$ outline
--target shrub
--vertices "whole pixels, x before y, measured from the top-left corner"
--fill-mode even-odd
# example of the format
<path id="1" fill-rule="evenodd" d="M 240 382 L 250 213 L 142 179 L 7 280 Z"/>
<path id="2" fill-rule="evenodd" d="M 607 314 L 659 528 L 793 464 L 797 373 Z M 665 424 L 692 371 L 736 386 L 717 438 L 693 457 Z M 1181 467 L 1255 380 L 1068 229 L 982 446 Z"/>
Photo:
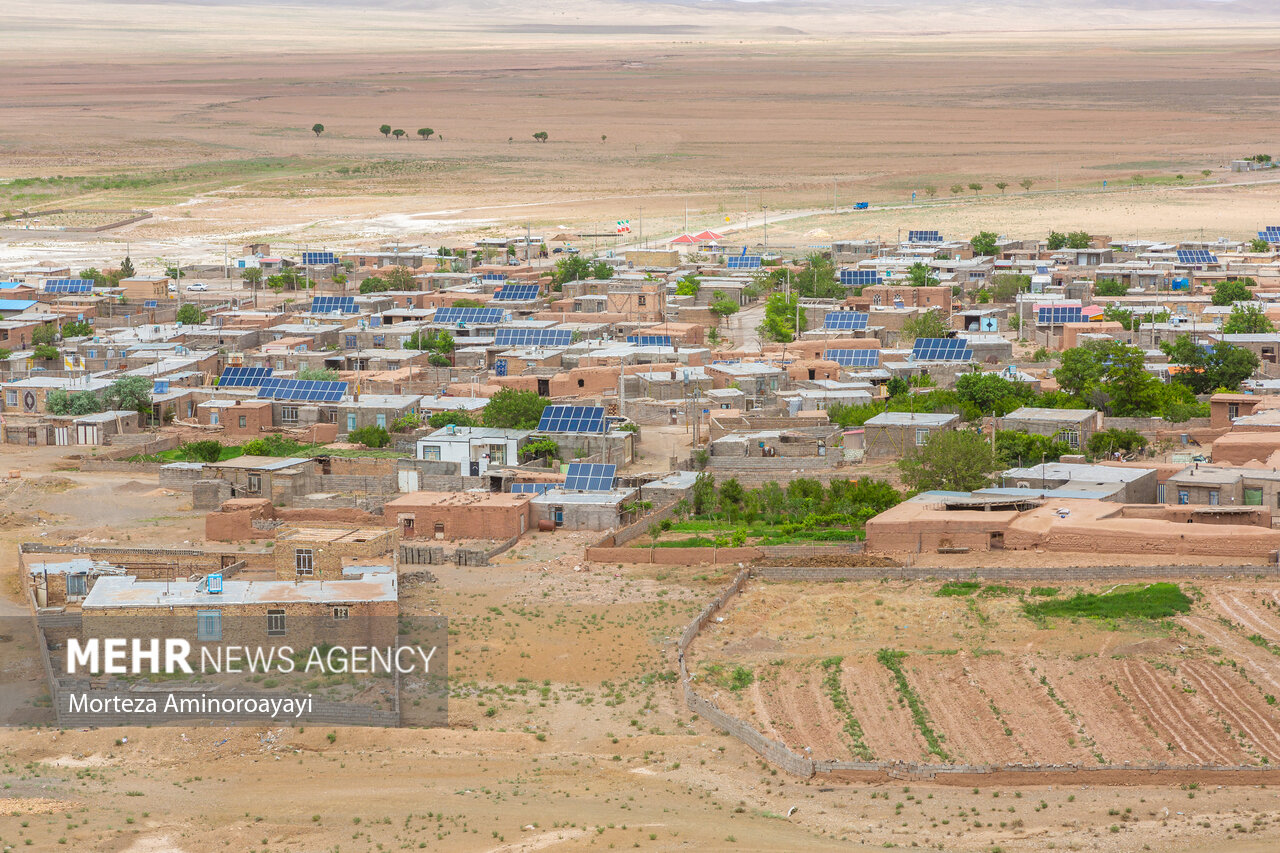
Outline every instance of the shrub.
<path id="1" fill-rule="evenodd" d="M 348 432 L 348 441 L 358 443 L 370 448 L 382 448 L 390 443 L 390 436 L 385 428 L 376 425 L 363 427 Z"/>
<path id="2" fill-rule="evenodd" d="M 222 445 L 214 440 L 201 440 L 185 444 L 179 449 L 183 458 L 193 461 L 200 461 L 208 463 L 218 462 L 222 453 Z"/>

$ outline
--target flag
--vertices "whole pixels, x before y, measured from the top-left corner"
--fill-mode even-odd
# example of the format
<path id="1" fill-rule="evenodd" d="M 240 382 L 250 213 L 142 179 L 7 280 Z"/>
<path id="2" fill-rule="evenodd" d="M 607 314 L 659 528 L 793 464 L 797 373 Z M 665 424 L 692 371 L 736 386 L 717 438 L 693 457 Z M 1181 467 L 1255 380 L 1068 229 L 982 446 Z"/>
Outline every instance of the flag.
<path id="1" fill-rule="evenodd" d="M 625 233 L 630 233 L 631 231 L 630 221 L 629 220 L 618 220 L 616 223 L 616 233 L 620 234 Z"/>

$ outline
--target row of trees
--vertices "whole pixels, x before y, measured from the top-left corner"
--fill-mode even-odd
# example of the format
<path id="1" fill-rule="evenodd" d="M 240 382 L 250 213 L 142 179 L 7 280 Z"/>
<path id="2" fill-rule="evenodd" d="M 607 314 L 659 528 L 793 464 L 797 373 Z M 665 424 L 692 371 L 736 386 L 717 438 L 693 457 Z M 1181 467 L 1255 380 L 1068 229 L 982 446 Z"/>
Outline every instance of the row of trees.
<path id="1" fill-rule="evenodd" d="M 701 520 L 726 520 L 732 523 L 794 524 L 798 525 L 845 526 L 860 530 L 867 520 L 900 502 L 903 497 L 889 484 L 866 477 L 855 480 L 832 480 L 826 487 L 819 481 L 803 478 L 792 480 L 784 487 L 773 481 L 756 488 L 745 489 L 735 477 L 718 486 L 713 475 L 703 472 L 696 479 L 691 492 L 691 509 L 694 517 Z"/>
<path id="2" fill-rule="evenodd" d="M 954 195 L 958 195 L 964 192 L 966 188 L 978 195 L 984 188 L 984 184 L 977 182 L 970 182 L 966 184 L 957 183 L 950 186 L 950 192 Z M 939 191 L 937 186 L 928 185 L 923 188 L 926 195 L 932 198 L 936 197 Z M 1024 178 L 1018 183 L 1025 191 L 1029 191 L 1035 183 L 1034 179 Z M 1010 185 L 1007 181 L 1001 180 L 993 184 L 1003 194 Z"/>

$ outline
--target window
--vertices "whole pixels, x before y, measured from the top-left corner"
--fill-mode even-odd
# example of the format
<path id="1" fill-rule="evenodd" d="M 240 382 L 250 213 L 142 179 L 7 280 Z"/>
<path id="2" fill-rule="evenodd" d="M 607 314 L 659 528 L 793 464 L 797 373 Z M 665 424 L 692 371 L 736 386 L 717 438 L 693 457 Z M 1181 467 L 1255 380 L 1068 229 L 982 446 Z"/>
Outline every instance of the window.
<path id="1" fill-rule="evenodd" d="M 1189 504 L 1189 493 L 1185 490 L 1178 490 L 1177 503 L 1180 505 L 1185 505 Z"/>
<path id="2" fill-rule="evenodd" d="M 637 301 L 638 307 L 645 307 L 647 304 L 647 297 L 644 295 L 638 295 Z"/>
<path id="3" fill-rule="evenodd" d="M 261 475 L 256 473 L 251 473 L 248 475 L 247 490 L 252 493 L 257 493 L 261 491 Z"/>
<path id="4" fill-rule="evenodd" d="M 18 402 L 18 393 L 15 389 L 6 391 L 5 400 L 7 406 L 17 406 Z"/>
<path id="5" fill-rule="evenodd" d="M 281 414 L 281 420 L 283 424 L 297 424 L 299 420 L 299 410 L 297 406 L 282 406 L 280 410 Z"/>
<path id="6" fill-rule="evenodd" d="M 281 636 L 285 634 L 285 611 L 282 609 L 269 609 L 267 612 L 267 634 L 270 636 Z"/>
<path id="7" fill-rule="evenodd" d="M 218 425 L 220 422 L 220 412 L 216 408 L 211 410 L 210 419 L 210 425 Z"/>
<path id="8" fill-rule="evenodd" d="M 374 335 L 373 338 L 373 346 L 378 347 L 383 347 L 385 344 L 385 335 Z"/>
<path id="9" fill-rule="evenodd" d="M 440 461 L 441 457 L 441 446 L 436 446 L 426 445 L 422 447 L 422 460 Z"/>
<path id="10" fill-rule="evenodd" d="M 221 614 L 219 610 L 198 610 L 197 615 L 197 641 L 221 641 L 222 635 Z"/>
<path id="11" fill-rule="evenodd" d="M 303 576 L 310 576 L 314 575 L 313 554 L 312 549 L 295 549 L 295 566 L 297 574 Z"/>
<path id="12" fill-rule="evenodd" d="M 444 522 L 437 521 L 434 524 L 433 530 L 434 534 L 441 536 L 445 533 L 445 526 Z"/>
<path id="13" fill-rule="evenodd" d="M 1219 505 L 1219 491 L 1210 491 L 1208 494 L 1209 504 L 1214 506 Z"/>
<path id="14" fill-rule="evenodd" d="M 917 446 L 922 446 L 927 443 L 929 436 L 929 430 L 918 428 L 915 431 L 915 442 Z"/>
<path id="15" fill-rule="evenodd" d="M 87 595 L 87 575 L 83 573 L 69 574 L 66 581 L 67 593 L 67 597 L 83 597 Z"/>
<path id="16" fill-rule="evenodd" d="M 349 621 L 349 607 L 344 606 L 340 607 L 332 607 L 332 617 L 334 621 Z"/>
<path id="17" fill-rule="evenodd" d="M 347 413 L 347 432 L 354 431 L 357 427 L 357 416 L 353 413 Z"/>
<path id="18" fill-rule="evenodd" d="M 1072 428 L 1061 430 L 1058 434 L 1058 440 L 1065 442 L 1073 449 L 1079 449 L 1080 445 L 1080 439 L 1079 430 Z"/>
<path id="19" fill-rule="evenodd" d="M 96 349 L 87 349 L 87 357 L 91 359 L 96 359 L 97 357 Z"/>
<path id="20" fill-rule="evenodd" d="M 1165 503 L 1166 497 L 1165 488 L 1165 484 L 1161 483 L 1156 486 L 1156 502 L 1161 504 Z"/>
<path id="21" fill-rule="evenodd" d="M 247 415 L 239 415 L 238 418 L 238 424 L 239 428 L 243 429 L 247 428 Z"/>
<path id="22" fill-rule="evenodd" d="M 381 428 L 385 429 L 387 424 L 387 418 L 385 413 L 378 413 L 375 417 L 376 425 Z"/>
<path id="23" fill-rule="evenodd" d="M 1228 416 L 1230 420 L 1236 420 L 1239 416 L 1239 404 L 1233 403 L 1228 405 Z"/>
<path id="24" fill-rule="evenodd" d="M 357 348 L 357 335 L 345 335 L 345 347 L 348 349 L 353 349 Z"/>

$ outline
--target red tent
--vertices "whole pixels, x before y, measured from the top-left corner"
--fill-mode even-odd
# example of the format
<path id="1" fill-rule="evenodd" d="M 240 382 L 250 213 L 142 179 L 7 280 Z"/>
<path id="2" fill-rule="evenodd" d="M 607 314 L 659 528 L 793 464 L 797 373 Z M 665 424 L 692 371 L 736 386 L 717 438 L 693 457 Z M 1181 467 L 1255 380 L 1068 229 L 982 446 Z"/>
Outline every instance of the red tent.
<path id="1" fill-rule="evenodd" d="M 712 241 L 717 241 L 723 239 L 724 236 L 708 230 L 700 233 L 694 236 L 694 239 L 701 242 Z"/>
<path id="2" fill-rule="evenodd" d="M 697 238 L 686 233 L 668 242 L 675 244 L 694 244 L 700 241 Z"/>

